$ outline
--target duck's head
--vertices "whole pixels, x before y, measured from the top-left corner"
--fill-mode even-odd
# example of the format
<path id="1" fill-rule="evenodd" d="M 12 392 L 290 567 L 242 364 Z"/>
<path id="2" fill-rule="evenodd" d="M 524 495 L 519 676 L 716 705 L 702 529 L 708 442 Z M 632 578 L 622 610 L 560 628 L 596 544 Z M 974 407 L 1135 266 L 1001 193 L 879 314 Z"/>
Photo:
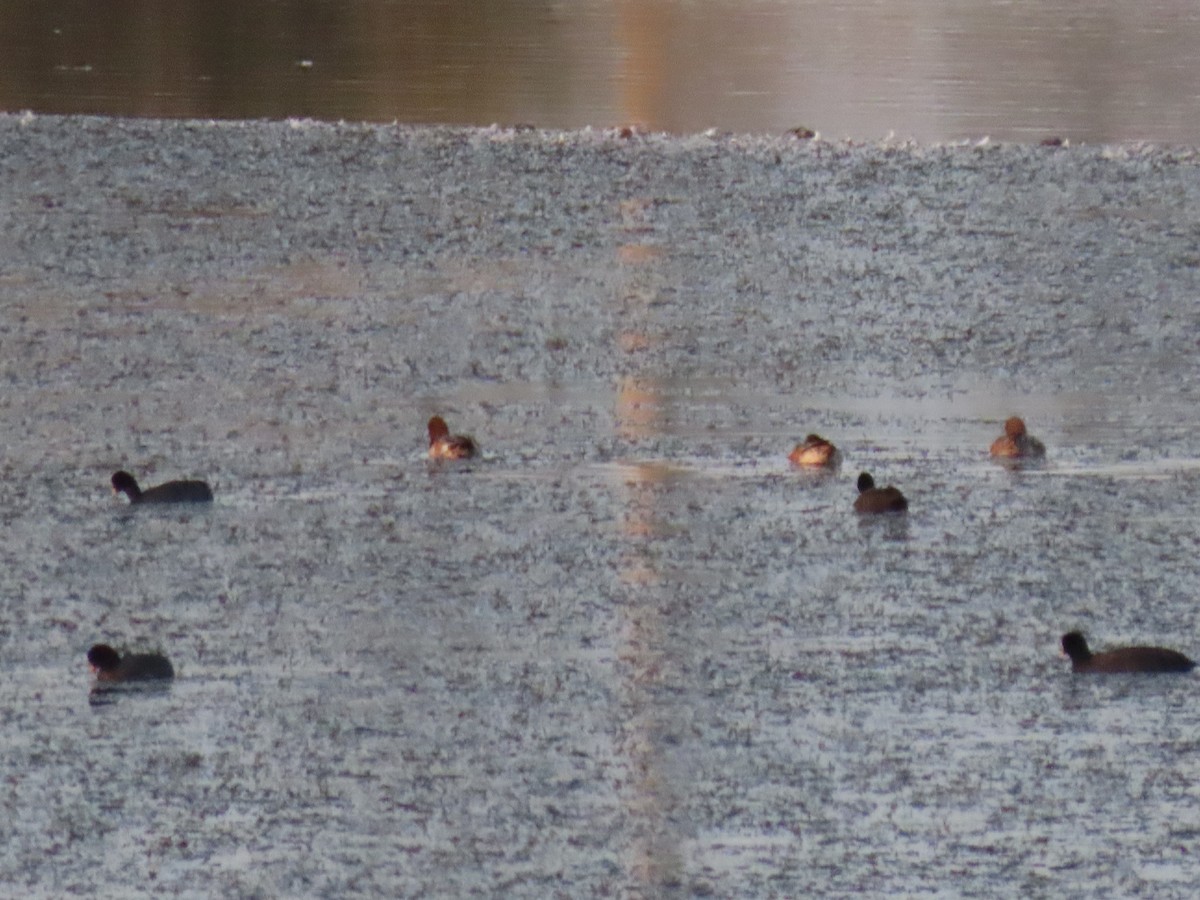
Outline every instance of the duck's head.
<path id="1" fill-rule="evenodd" d="M 449 429 L 444 419 L 439 416 L 434 416 L 428 420 L 428 430 L 430 442 L 432 444 L 449 436 Z"/>
<path id="2" fill-rule="evenodd" d="M 96 644 L 91 647 L 87 654 L 88 661 L 96 672 L 111 672 L 120 666 L 121 658 L 117 651 L 107 644 Z"/>
<path id="3" fill-rule="evenodd" d="M 1078 631 L 1073 631 L 1063 635 L 1061 639 L 1062 651 L 1075 663 L 1083 663 L 1088 661 L 1092 656 L 1085 637 Z"/>
<path id="4" fill-rule="evenodd" d="M 1022 437 L 1026 434 L 1026 426 L 1022 418 L 1014 416 L 1007 419 L 1005 423 L 1004 430 L 1006 435 L 1014 439 Z"/>

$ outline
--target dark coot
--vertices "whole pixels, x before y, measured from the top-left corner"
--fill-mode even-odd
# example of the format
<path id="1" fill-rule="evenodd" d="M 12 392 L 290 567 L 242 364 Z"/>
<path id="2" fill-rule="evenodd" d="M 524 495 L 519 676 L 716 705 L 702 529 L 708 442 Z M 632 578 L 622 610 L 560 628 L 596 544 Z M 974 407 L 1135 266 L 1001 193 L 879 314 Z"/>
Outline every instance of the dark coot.
<path id="1" fill-rule="evenodd" d="M 1182 653 L 1167 648 L 1144 646 L 1122 647 L 1098 653 L 1091 652 L 1083 635 L 1076 630 L 1062 636 L 1061 643 L 1064 653 L 1071 659 L 1073 671 L 1077 673 L 1177 673 L 1190 672 L 1196 664 Z"/>
<path id="2" fill-rule="evenodd" d="M 214 499 L 212 491 L 206 482 L 195 480 L 185 480 L 173 481 L 143 490 L 139 487 L 135 478 L 126 471 L 118 471 L 112 477 L 112 484 L 115 492 L 126 494 L 132 504 L 155 503 L 187 503 L 210 502 Z"/>
<path id="3" fill-rule="evenodd" d="M 116 683 L 143 681 L 159 681 L 172 679 L 174 675 L 173 667 L 167 658 L 160 654 L 127 654 L 123 657 L 108 644 L 96 644 L 89 649 L 87 656 L 99 682 Z"/>
<path id="4" fill-rule="evenodd" d="M 880 513 L 903 512 L 907 510 L 908 504 L 903 494 L 896 488 L 890 485 L 883 488 L 876 487 L 872 476 L 866 472 L 862 472 L 859 477 L 857 483 L 859 494 L 854 503 L 854 510 L 860 513 Z"/>

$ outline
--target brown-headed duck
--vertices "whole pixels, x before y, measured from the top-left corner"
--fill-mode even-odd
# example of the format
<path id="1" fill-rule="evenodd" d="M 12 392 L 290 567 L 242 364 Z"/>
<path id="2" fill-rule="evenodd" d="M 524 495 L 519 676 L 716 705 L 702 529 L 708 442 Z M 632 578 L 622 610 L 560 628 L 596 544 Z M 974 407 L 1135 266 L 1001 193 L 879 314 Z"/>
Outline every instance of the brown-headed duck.
<path id="1" fill-rule="evenodd" d="M 1013 416 L 1006 420 L 1004 428 L 1005 434 L 995 440 L 990 447 L 991 456 L 1011 459 L 1018 458 L 1040 458 L 1045 456 L 1045 446 L 1038 440 L 1028 435 L 1024 421 L 1019 417 Z"/>
<path id="2" fill-rule="evenodd" d="M 1061 643 L 1064 652 L 1071 660 L 1073 673 L 1179 673 L 1190 672 L 1196 664 L 1181 652 L 1165 648 L 1144 646 L 1124 647 L 1093 654 L 1089 649 L 1085 638 L 1079 631 L 1072 631 L 1062 636 Z"/>
<path id="3" fill-rule="evenodd" d="M 133 476 L 126 471 L 118 471 L 112 477 L 112 484 L 114 492 L 127 494 L 131 504 L 158 503 L 188 503 L 211 502 L 214 495 L 206 482 L 195 480 L 172 481 L 157 486 L 142 490 Z"/>
<path id="4" fill-rule="evenodd" d="M 459 460 L 472 458 L 478 455 L 478 448 L 476 442 L 470 437 L 463 435 L 451 435 L 444 419 L 439 416 L 434 416 L 428 421 L 429 444 L 429 456 L 433 459 Z"/>
<path id="5" fill-rule="evenodd" d="M 796 445 L 789 455 L 790 462 L 796 466 L 816 468 L 836 468 L 840 461 L 840 453 L 834 445 L 818 435 L 809 433 L 805 438 L 803 442 Z"/>
<path id="6" fill-rule="evenodd" d="M 854 503 L 855 511 L 861 513 L 878 513 L 905 512 L 909 506 L 903 494 L 895 487 L 890 485 L 883 488 L 876 487 L 873 477 L 868 472 L 862 472 L 857 481 L 857 486 L 859 494 Z"/>

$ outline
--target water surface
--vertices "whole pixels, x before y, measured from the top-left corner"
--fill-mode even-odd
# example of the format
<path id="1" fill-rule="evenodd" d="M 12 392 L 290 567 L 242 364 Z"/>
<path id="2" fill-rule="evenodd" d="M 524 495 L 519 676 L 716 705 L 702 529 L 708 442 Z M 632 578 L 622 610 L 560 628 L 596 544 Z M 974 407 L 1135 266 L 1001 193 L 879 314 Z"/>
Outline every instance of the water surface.
<path id="1" fill-rule="evenodd" d="M 0 405 L 6 491 L 1 568 L 4 736 L 0 750 L 10 815 L 0 827 L 3 868 L 27 896 L 420 896 L 477 893 L 512 896 L 1193 895 L 1197 881 L 1196 677 L 1073 679 L 1057 648 L 1061 632 L 1082 627 L 1096 645 L 1158 641 L 1200 655 L 1195 569 L 1197 268 L 1195 159 L 1154 151 L 849 146 L 474 132 L 37 119 L 2 119 Z M 169 691 L 92 705 L 83 653 L 96 641 L 166 651 L 180 675 Z M 107 487 L 117 467 L 145 481 L 204 476 L 217 490 L 212 509 L 128 509 Z M 1012 470 L 990 463 L 985 450 L 1014 411 L 1050 449 L 1044 467 Z M 862 522 L 850 511 L 859 469 L 903 488 L 912 506 L 905 520 Z M 424 421 L 435 411 L 482 443 L 482 461 L 432 467 L 424 457 Z M 785 454 L 812 429 L 842 446 L 844 471 L 819 477 L 790 470 Z"/>
<path id="2" fill-rule="evenodd" d="M 1200 13 L 1174 0 L 1037 3 L 849 0 L 679 3 L 672 0 L 575 0 L 569 3 L 524 2 L 282 0 L 249 4 L 218 0 L 48 4 L 23 0 L 6 4 L 0 47 L 0 109 L 62 113 L 213 118 L 287 118 L 479 125 L 526 124 L 549 128 L 610 127 L 629 124 L 681 133 L 716 129 L 778 134 L 801 125 L 833 138 L 881 139 L 892 133 L 929 142 L 983 137 L 1034 142 L 1053 136 L 1078 142 L 1146 141 L 1200 144 Z"/>

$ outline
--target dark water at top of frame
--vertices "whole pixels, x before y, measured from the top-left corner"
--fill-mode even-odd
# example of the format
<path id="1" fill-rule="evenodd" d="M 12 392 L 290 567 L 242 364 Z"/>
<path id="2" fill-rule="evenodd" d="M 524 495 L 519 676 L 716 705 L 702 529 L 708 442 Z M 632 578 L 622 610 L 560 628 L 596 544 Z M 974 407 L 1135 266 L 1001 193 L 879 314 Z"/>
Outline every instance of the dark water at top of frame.
<path id="1" fill-rule="evenodd" d="M 1170 0 L 1036 3 L 855 0 L 848 2 L 679 2 L 616 0 L 557 2 L 438 0 L 391 2 L 176 0 L 46 3 L 21 0 L 4 4 L 0 43 L 0 110 L 133 116 L 220 118 L 306 117 L 387 122 L 532 125 L 554 129 L 639 124 L 654 130 L 697 132 L 708 128 L 775 134 L 803 124 L 831 138 L 881 139 L 891 133 L 924 141 L 982 137 L 1029 142 L 1056 135 L 1076 142 L 1145 141 L 1200 144 L 1200 12 L 1191 4 Z"/>

